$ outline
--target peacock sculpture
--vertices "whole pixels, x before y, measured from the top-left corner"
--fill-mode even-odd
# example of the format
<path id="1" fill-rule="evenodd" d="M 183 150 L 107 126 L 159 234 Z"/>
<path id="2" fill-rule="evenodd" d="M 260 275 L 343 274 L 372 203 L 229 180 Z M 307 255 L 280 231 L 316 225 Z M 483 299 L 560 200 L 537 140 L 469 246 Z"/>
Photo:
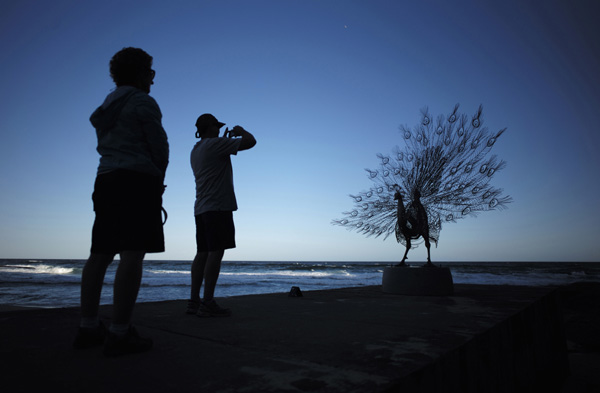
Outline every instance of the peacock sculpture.
<path id="1" fill-rule="evenodd" d="M 450 223 L 469 216 L 474 216 L 483 211 L 503 209 L 512 201 L 510 196 L 502 195 L 503 190 L 492 186 L 490 182 L 495 173 L 506 166 L 506 162 L 489 153 L 506 128 L 494 133 L 483 126 L 481 105 L 473 117 L 458 113 L 458 104 L 449 116 L 440 115 L 434 122 L 427 108 L 423 109 L 421 123 L 411 130 L 401 126 L 401 133 L 405 142 L 404 148 L 396 147 L 392 155 L 378 154 L 379 169 L 366 169 L 373 184 L 370 189 L 350 196 L 354 202 L 354 209 L 342 213 L 345 218 L 333 220 L 333 224 L 342 226 L 368 236 L 383 236 L 384 240 L 394 232 L 398 242 L 407 246 L 404 255 L 398 266 L 404 266 L 409 250 L 424 241 L 427 248 L 427 266 L 432 266 L 430 255 L 430 243 L 434 242 L 437 246 L 443 223 Z"/>

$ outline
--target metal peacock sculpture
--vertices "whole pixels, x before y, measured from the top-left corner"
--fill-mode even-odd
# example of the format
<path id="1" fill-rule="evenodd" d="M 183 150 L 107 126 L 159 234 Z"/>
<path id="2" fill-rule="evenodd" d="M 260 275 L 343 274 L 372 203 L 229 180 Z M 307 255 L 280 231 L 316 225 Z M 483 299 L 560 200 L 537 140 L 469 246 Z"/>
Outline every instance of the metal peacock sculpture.
<path id="1" fill-rule="evenodd" d="M 494 174 L 505 167 L 506 162 L 489 153 L 506 128 L 494 133 L 483 127 L 482 105 L 472 118 L 457 112 L 459 105 L 447 117 L 440 115 L 434 122 L 427 108 L 423 109 L 421 123 L 412 130 L 401 126 L 401 131 L 405 144 L 404 150 L 396 147 L 391 156 L 377 155 L 380 161 L 378 170 L 366 169 L 369 177 L 374 183 L 370 189 L 350 196 L 354 201 L 354 209 L 342 213 L 345 218 L 333 220 L 333 224 L 342 226 L 368 236 L 384 236 L 384 240 L 394 232 L 398 242 L 407 247 L 399 267 L 404 265 L 409 250 L 424 241 L 427 248 L 427 266 L 432 266 L 430 255 L 430 241 L 437 245 L 443 223 L 452 222 L 468 216 L 474 216 L 483 211 L 503 209 L 512 201 L 511 196 L 502 196 L 502 189 L 491 186 L 490 181 Z"/>

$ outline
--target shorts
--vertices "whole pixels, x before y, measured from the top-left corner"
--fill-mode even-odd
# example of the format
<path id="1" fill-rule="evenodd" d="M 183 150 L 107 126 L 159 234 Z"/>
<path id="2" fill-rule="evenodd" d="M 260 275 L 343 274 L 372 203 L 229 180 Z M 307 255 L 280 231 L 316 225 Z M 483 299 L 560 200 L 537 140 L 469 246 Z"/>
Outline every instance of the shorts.
<path id="1" fill-rule="evenodd" d="M 164 190 L 163 183 L 159 177 L 130 170 L 119 169 L 107 173 L 98 175 L 95 182 L 94 191 L 92 196 L 95 214 L 95 219 L 92 231 L 92 241 L 91 252 L 102 254 L 116 254 L 125 251 L 139 251 L 147 253 L 163 252 L 165 250 L 162 217 L 162 194 Z"/>
<path id="2" fill-rule="evenodd" d="M 216 251 L 234 248 L 236 247 L 235 240 L 235 229 L 233 219 L 233 213 L 230 211 L 209 211 L 195 216 L 196 228 L 196 234 L 197 252 L 203 252 Z"/>

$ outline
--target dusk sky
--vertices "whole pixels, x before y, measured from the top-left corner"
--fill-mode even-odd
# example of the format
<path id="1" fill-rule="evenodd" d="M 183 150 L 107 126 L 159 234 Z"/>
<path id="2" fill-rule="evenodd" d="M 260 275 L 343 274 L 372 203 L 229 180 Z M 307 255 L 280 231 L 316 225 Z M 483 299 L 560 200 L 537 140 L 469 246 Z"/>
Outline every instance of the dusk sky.
<path id="1" fill-rule="evenodd" d="M 189 162 L 197 116 L 208 111 L 230 127 L 239 124 L 255 135 L 257 146 L 232 158 L 239 210 L 235 213 L 237 248 L 226 252 L 224 260 L 289 261 L 400 261 L 405 248 L 393 238 L 368 238 L 330 223 L 354 204 L 347 195 L 368 189 L 371 184 L 364 169 L 377 167 L 377 153 L 387 154 L 403 144 L 399 127 L 417 125 L 425 105 L 433 115 L 448 115 L 458 102 L 462 113 L 473 115 L 482 103 L 484 125 L 492 130 L 507 129 L 492 150 L 509 164 L 491 180 L 514 200 L 507 210 L 487 212 L 442 227 L 438 248 L 431 249 L 432 261 L 600 261 L 600 34 L 598 1 L 462 1 L 301 0 L 259 1 L 63 1 L 2 0 L 0 7 L 0 133 L 0 258 L 87 259 L 94 217 L 91 198 L 98 161 L 95 132 L 88 117 L 114 87 L 108 68 L 109 59 L 124 46 L 140 47 L 153 56 L 156 76 L 151 92 L 161 109 L 171 151 L 164 205 L 170 215 L 165 228 L 166 252 L 147 256 L 152 259 L 190 260 L 195 256 L 194 181 Z M 409 253 L 409 262 L 426 261 L 426 248 L 422 245 Z"/>

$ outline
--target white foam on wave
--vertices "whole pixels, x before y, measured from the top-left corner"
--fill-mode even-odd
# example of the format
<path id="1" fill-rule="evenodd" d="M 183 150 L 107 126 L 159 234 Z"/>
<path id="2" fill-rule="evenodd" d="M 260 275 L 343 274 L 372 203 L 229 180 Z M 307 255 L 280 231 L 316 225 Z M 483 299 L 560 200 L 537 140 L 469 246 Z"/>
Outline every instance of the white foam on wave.
<path id="1" fill-rule="evenodd" d="M 165 274 L 184 275 L 190 275 L 190 271 L 174 270 L 146 270 L 145 273 L 158 274 Z"/>
<path id="2" fill-rule="evenodd" d="M 0 267 L 0 272 L 13 273 L 39 274 L 62 275 L 66 275 L 74 273 L 74 268 L 68 268 L 48 265 L 42 264 L 35 264 L 33 265 L 7 265 Z"/>
<path id="3" fill-rule="evenodd" d="M 335 276 L 341 274 L 336 274 L 325 272 L 318 272 L 314 271 L 308 272 L 286 271 L 281 271 L 277 272 L 222 272 L 219 274 L 226 276 L 241 276 L 239 277 L 248 276 L 259 276 L 263 277 L 267 276 L 278 277 L 328 277 Z M 347 273 L 346 275 L 351 275 Z"/>
<path id="4" fill-rule="evenodd" d="M 227 272 L 221 271 L 219 276 L 248 276 L 246 277 L 258 276 L 265 277 L 263 276 L 284 277 L 320 277 L 343 276 L 353 276 L 353 274 L 346 272 L 339 272 L 333 273 L 312 271 L 308 272 L 283 271 L 277 272 Z M 173 270 L 146 270 L 145 273 L 157 275 L 184 275 L 189 276 L 191 271 Z"/>
<path id="5" fill-rule="evenodd" d="M 586 275 L 588 274 L 584 271 L 574 271 L 570 273 L 571 276 L 582 277 L 588 276 Z"/>

